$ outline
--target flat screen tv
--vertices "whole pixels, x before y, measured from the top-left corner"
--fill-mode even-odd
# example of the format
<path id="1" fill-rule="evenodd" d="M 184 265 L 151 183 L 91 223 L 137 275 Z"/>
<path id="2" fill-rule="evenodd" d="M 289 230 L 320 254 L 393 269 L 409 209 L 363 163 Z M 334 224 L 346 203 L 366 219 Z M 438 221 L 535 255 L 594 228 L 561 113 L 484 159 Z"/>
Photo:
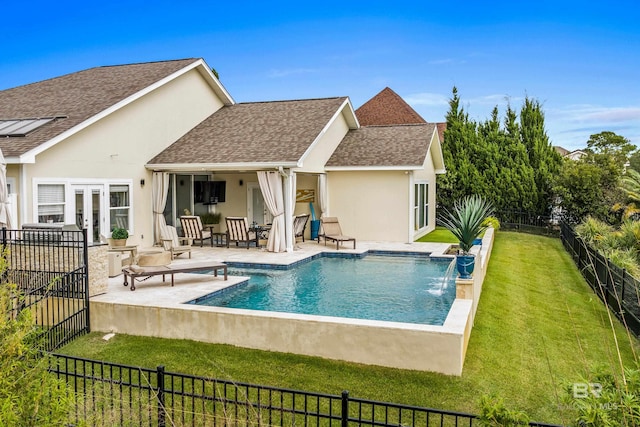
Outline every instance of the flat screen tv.
<path id="1" fill-rule="evenodd" d="M 196 181 L 194 184 L 194 200 L 196 203 L 213 204 L 225 202 L 226 188 L 226 181 Z"/>

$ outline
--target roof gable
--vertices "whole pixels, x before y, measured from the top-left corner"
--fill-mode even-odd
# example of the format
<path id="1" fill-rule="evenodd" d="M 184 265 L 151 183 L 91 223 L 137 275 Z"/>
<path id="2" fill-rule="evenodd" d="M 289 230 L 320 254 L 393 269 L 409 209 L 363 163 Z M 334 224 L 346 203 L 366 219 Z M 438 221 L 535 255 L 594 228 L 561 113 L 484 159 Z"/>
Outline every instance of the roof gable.
<path id="1" fill-rule="evenodd" d="M 387 86 L 380 92 L 356 110 L 356 115 L 361 126 L 382 125 L 422 124 L 428 123 L 408 104 L 396 93 Z"/>
<path id="2" fill-rule="evenodd" d="M 343 140 L 334 152 L 327 163 L 327 168 L 364 168 L 368 169 L 385 168 L 400 168 L 404 169 L 421 168 L 425 162 L 436 127 L 432 124 L 416 124 L 385 126 L 368 126 L 349 131 Z"/>
<path id="3" fill-rule="evenodd" d="M 18 87 L 0 91 L 0 119 L 19 119 L 49 117 L 63 117 L 44 125 L 25 136 L 0 138 L 0 147 L 7 157 L 19 157 L 29 153 L 36 154 L 69 133 L 91 123 L 90 119 L 97 118 L 122 104 L 139 96 L 164 81 L 178 75 L 182 72 L 202 65 L 201 74 L 211 73 L 202 59 L 184 59 L 179 60 L 111 66 L 97 67 Z M 234 103 L 216 79 L 214 84 L 216 92 L 225 102 Z"/>
<path id="4" fill-rule="evenodd" d="M 286 164 L 293 165 L 297 164 L 324 129 L 348 99 L 347 97 L 317 99 L 245 103 L 224 107 L 213 114 L 162 152 L 149 161 L 148 167 L 159 169 L 163 167 L 177 167 L 197 164 L 218 167 L 243 165 Z"/>

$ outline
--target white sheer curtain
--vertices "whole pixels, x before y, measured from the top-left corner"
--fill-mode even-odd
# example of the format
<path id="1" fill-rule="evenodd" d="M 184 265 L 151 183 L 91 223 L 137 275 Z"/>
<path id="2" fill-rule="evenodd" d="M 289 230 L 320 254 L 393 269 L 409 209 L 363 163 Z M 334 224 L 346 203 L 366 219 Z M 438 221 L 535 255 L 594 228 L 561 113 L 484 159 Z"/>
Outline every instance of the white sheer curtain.
<path id="1" fill-rule="evenodd" d="M 13 227 L 9 206 L 9 200 L 7 188 L 6 169 L 6 164 L 4 156 L 0 148 L 0 226 L 4 226 L 8 229 L 11 229 Z"/>
<path id="2" fill-rule="evenodd" d="M 278 172 L 265 172 L 261 171 L 257 173 L 260 187 L 266 205 L 273 217 L 272 227 L 270 231 L 266 249 L 271 252 L 282 252 L 286 251 L 285 221 L 284 214 L 284 199 L 282 181 Z"/>
<path id="3" fill-rule="evenodd" d="M 156 244 L 162 245 L 162 236 L 167 235 L 167 227 L 164 215 L 164 211 L 167 199 L 169 184 L 169 174 L 160 172 L 154 172 L 152 179 L 152 200 L 153 206 L 154 236 Z"/>
<path id="4" fill-rule="evenodd" d="M 327 210 L 327 178 L 326 174 L 320 174 L 318 178 L 318 205 L 320 212 L 320 219 L 324 216 Z"/>

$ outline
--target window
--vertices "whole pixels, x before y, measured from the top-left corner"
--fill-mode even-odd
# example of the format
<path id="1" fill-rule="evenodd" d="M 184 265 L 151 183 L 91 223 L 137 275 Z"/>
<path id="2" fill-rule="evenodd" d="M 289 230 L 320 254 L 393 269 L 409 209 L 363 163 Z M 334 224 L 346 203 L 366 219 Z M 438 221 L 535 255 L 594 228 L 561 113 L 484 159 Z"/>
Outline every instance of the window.
<path id="1" fill-rule="evenodd" d="M 429 222 L 428 219 L 428 183 L 419 183 L 415 184 L 414 197 L 414 227 L 416 231 L 427 226 Z"/>
<path id="2" fill-rule="evenodd" d="M 129 221 L 131 208 L 130 203 L 130 186 L 126 184 L 122 184 L 118 185 L 109 185 L 109 194 L 110 202 L 109 206 L 110 214 L 110 231 L 116 227 L 130 230 L 130 223 Z"/>
<path id="3" fill-rule="evenodd" d="M 64 184 L 38 184 L 38 223 L 60 223 L 64 222 L 65 200 L 65 188 Z"/>

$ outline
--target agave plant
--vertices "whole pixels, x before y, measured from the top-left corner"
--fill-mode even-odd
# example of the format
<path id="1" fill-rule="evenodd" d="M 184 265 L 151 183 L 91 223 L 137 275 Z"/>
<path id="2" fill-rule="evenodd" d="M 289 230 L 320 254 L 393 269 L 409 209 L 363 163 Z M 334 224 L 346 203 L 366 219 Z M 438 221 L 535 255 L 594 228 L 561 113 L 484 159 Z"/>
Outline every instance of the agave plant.
<path id="1" fill-rule="evenodd" d="M 452 212 L 444 208 L 438 219 L 439 223 L 450 231 L 459 241 L 460 250 L 467 255 L 473 245 L 473 241 L 485 231 L 488 226 L 485 219 L 493 214 L 493 206 L 488 200 L 478 195 L 471 195 L 458 200 L 454 204 Z"/>

